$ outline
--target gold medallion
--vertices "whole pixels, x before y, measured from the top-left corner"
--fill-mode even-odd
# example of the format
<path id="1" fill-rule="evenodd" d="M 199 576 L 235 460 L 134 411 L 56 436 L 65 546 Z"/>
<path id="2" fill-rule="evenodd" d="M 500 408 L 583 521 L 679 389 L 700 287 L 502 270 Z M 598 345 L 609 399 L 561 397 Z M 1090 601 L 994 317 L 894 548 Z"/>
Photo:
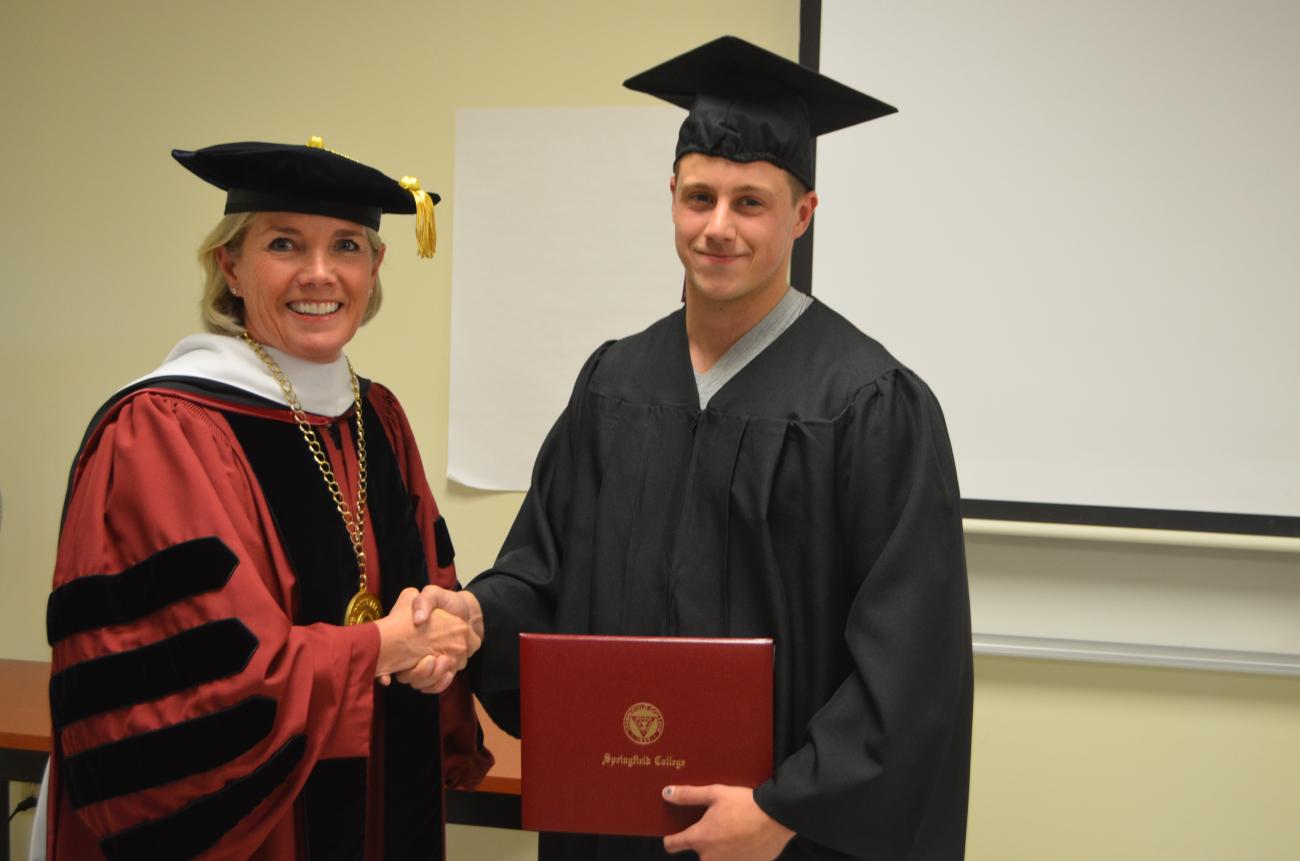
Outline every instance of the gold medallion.
<path id="1" fill-rule="evenodd" d="M 379 620 L 383 615 L 381 604 L 373 594 L 363 588 L 351 598 L 345 612 L 345 625 L 356 625 Z"/>

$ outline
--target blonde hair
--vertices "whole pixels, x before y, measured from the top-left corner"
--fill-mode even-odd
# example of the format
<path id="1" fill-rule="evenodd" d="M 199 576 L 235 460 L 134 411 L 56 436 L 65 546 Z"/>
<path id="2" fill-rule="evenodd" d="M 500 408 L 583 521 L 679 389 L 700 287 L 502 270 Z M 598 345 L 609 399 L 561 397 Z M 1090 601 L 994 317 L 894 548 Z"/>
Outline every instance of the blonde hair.
<path id="1" fill-rule="evenodd" d="M 218 261 L 218 251 L 224 247 L 229 254 L 237 256 L 241 252 L 244 236 L 258 212 L 242 212 L 225 215 L 202 241 L 198 253 L 198 258 L 203 274 L 203 289 L 201 301 L 202 322 L 207 331 L 217 334 L 237 335 L 244 331 L 244 301 L 231 292 Z M 375 282 L 362 319 L 363 325 L 377 314 L 382 303 L 382 287 L 377 273 Z M 383 244 L 381 237 L 374 229 L 364 227 L 373 255 L 378 253 Z"/>

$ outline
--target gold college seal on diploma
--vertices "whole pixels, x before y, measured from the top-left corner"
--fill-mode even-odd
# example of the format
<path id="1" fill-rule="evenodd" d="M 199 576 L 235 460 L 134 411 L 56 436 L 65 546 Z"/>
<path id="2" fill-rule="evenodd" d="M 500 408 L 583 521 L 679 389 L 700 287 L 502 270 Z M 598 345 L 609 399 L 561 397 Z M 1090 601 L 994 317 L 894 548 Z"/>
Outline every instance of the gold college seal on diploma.
<path id="1" fill-rule="evenodd" d="M 628 708 L 623 719 L 623 729 L 628 738 L 635 743 L 641 745 L 646 745 L 654 743 L 661 737 L 664 727 L 664 718 L 662 712 L 652 704 L 644 702 L 639 702 Z"/>

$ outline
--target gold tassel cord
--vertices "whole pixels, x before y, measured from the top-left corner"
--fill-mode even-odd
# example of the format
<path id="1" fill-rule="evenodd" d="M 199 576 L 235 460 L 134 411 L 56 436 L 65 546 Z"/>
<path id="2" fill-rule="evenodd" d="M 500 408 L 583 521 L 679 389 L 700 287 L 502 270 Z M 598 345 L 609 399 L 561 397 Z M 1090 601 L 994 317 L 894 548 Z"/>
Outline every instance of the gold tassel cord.
<path id="1" fill-rule="evenodd" d="M 421 189 L 419 181 L 415 177 L 405 176 L 400 181 L 401 187 L 411 193 L 416 205 L 416 233 L 419 255 L 424 258 L 433 258 L 436 248 L 436 230 L 433 201 L 429 194 Z"/>
<path id="2" fill-rule="evenodd" d="M 436 227 L 434 211 L 434 203 L 430 195 L 421 189 L 418 178 L 405 175 L 400 181 L 401 187 L 411 193 L 416 206 L 416 235 L 419 257 L 430 258 L 434 256 L 436 249 Z M 307 147 L 323 149 L 331 153 L 324 145 L 323 138 L 319 136 L 312 136 L 307 143 Z"/>
<path id="3" fill-rule="evenodd" d="M 311 136 L 306 145 L 309 148 L 321 149 L 334 155 L 353 161 L 356 161 L 345 154 L 329 148 L 325 146 L 322 136 Z"/>

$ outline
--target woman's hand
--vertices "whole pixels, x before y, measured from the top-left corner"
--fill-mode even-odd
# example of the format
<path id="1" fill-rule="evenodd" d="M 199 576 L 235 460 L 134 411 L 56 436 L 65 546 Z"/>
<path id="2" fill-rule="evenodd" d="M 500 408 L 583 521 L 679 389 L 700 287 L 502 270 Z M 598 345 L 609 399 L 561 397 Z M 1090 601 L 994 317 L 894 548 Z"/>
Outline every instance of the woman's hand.
<path id="1" fill-rule="evenodd" d="M 439 612 L 450 613 L 466 621 L 481 643 L 484 629 L 481 608 L 476 598 L 467 591 L 453 591 L 430 585 L 424 588 L 412 602 L 412 620 L 417 624 Z M 445 656 L 430 656 L 423 659 L 413 667 L 397 674 L 397 680 L 407 684 L 420 692 L 434 694 L 440 693 L 450 685 L 458 668 Z"/>
<path id="2" fill-rule="evenodd" d="M 469 623 L 480 641 L 484 634 L 483 618 L 480 604 L 472 593 L 466 590 L 453 591 L 433 585 L 425 587 L 412 601 L 412 617 L 416 624 L 422 623 L 434 610 L 440 609 L 457 616 Z"/>
<path id="3" fill-rule="evenodd" d="M 482 621 L 479 613 L 476 627 L 459 616 L 441 608 L 442 598 L 433 596 L 421 601 L 417 608 L 416 599 L 422 594 L 413 588 L 403 590 L 390 613 L 374 623 L 379 627 L 381 642 L 379 659 L 376 666 L 376 675 L 382 677 L 409 670 L 425 661 L 429 672 L 441 669 L 439 676 L 449 675 L 464 668 L 469 658 L 481 645 Z M 425 591 L 439 589 L 430 585 Z"/>

